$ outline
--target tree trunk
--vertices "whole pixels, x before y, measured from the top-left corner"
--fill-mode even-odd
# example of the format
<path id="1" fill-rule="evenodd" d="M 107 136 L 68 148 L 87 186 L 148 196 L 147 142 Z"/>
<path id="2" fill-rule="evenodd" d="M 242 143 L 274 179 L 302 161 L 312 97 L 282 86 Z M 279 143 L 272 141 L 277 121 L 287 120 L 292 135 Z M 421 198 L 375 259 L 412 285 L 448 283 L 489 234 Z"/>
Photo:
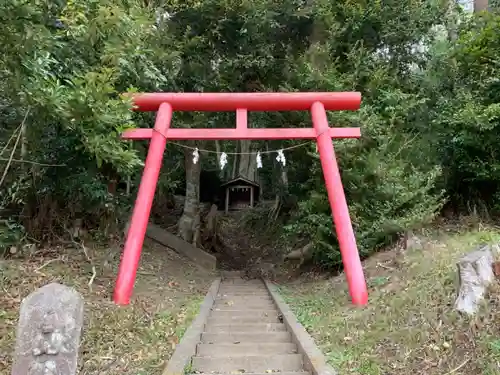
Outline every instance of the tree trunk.
<path id="1" fill-rule="evenodd" d="M 28 158 L 28 142 L 26 124 L 24 121 L 21 125 L 21 130 L 20 128 L 21 134 L 21 139 L 22 137 L 21 144 L 21 160 L 27 160 Z M 21 167 L 23 171 L 27 169 L 25 163 L 21 163 Z"/>
<path id="2" fill-rule="evenodd" d="M 193 241 L 197 223 L 199 223 L 199 211 L 200 181 L 201 163 L 200 159 L 195 165 L 193 162 L 192 150 L 186 149 L 184 154 L 185 158 L 186 182 L 186 192 L 183 213 L 178 223 L 178 233 L 181 238 L 190 243 Z"/>
<path id="3" fill-rule="evenodd" d="M 218 251 L 218 225 L 217 221 L 218 215 L 218 210 L 217 205 L 213 204 L 210 208 L 205 218 L 204 223 L 205 224 L 203 230 L 202 239 L 205 249 L 209 250 L 213 250 Z"/>
<path id="4" fill-rule="evenodd" d="M 246 140 L 242 140 L 240 143 L 240 149 L 242 154 L 239 157 L 238 175 L 249 180 L 253 181 L 257 181 L 256 170 L 256 153 L 250 153 L 251 145 L 251 141 Z"/>
<path id="5" fill-rule="evenodd" d="M 129 196 L 131 192 L 131 190 L 132 178 L 130 174 L 127 176 L 126 187 L 126 196 Z M 129 141 L 129 147 L 133 149 L 134 146 L 133 145 L 132 141 Z"/>
<path id="6" fill-rule="evenodd" d="M 282 167 L 281 172 L 281 178 L 282 190 L 282 194 L 286 195 L 289 191 L 289 184 L 287 171 L 286 167 Z"/>
<path id="7" fill-rule="evenodd" d="M 284 198 L 288 196 L 289 191 L 289 187 L 287 169 L 275 160 L 273 162 L 273 168 L 279 168 L 279 177 L 280 179 L 278 184 L 278 188 L 276 191 L 275 202 L 269 214 L 269 218 L 273 221 L 277 220 L 279 216 L 284 202 Z"/>
<path id="8" fill-rule="evenodd" d="M 215 140 L 215 144 L 217 159 L 217 165 L 219 165 L 219 159 L 222 153 L 221 151 L 220 142 L 219 140 Z M 222 181 L 226 180 L 225 179 L 225 169 L 220 169 L 219 170 L 219 176 Z M 220 168 L 220 166 L 218 167 Z"/>
<path id="9" fill-rule="evenodd" d="M 254 182 L 259 183 L 259 179 L 256 159 L 257 153 L 253 152 L 250 156 L 248 171 L 249 179 Z"/>
<path id="10" fill-rule="evenodd" d="M 457 5 L 455 1 L 449 0 L 448 5 L 445 23 L 449 41 L 454 42 L 457 40 L 458 36 L 458 30 L 457 32 L 458 24 L 458 15 L 456 9 Z"/>
<path id="11" fill-rule="evenodd" d="M 250 157 L 251 155 L 249 154 L 250 150 L 251 141 L 245 140 L 241 140 L 240 143 L 240 149 L 241 155 L 240 153 L 239 157 L 238 176 L 243 177 L 248 179 L 249 178 L 248 174 L 249 170 Z"/>
<path id="12" fill-rule="evenodd" d="M 237 169 L 238 155 L 234 155 L 233 164 L 232 168 L 231 179 L 232 179 L 236 178 L 238 170 Z M 236 147 L 236 152 L 238 152 L 238 147 Z"/>
<path id="13" fill-rule="evenodd" d="M 479 12 L 484 10 L 488 10 L 488 0 L 475 0 L 474 3 L 474 12 Z"/>

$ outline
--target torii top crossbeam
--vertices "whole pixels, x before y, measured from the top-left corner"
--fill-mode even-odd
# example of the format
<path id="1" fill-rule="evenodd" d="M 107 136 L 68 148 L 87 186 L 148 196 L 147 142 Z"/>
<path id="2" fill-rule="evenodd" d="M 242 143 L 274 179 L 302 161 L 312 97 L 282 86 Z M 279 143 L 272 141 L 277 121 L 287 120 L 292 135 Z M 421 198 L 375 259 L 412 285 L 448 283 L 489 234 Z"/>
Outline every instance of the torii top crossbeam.
<path id="1" fill-rule="evenodd" d="M 329 128 L 326 110 L 358 110 L 361 102 L 361 94 L 356 92 L 318 93 L 313 92 L 303 93 L 264 93 L 150 93 L 132 94 L 134 109 L 140 111 L 158 111 L 154 128 L 133 129 L 125 131 L 121 138 L 128 139 L 151 139 L 143 174 L 129 228 L 114 294 L 114 301 L 119 304 L 128 304 L 131 296 L 142 247 L 167 140 L 186 140 L 259 139 L 263 140 L 280 139 L 316 139 L 324 176 L 325 182 L 350 293 L 353 302 L 358 305 L 367 304 L 367 290 L 338 167 L 331 138 L 360 138 L 360 128 Z M 236 111 L 236 127 L 223 129 L 188 129 L 170 128 L 173 111 Z M 248 111 L 298 111 L 310 111 L 313 124 L 313 128 L 248 128 Z"/>
<path id="2" fill-rule="evenodd" d="M 356 110 L 360 108 L 361 96 L 359 92 L 347 92 L 343 93 L 205 93 L 149 93 L 137 94 L 132 97 L 136 111 L 157 111 L 162 103 L 169 103 L 174 111 L 236 111 L 237 115 L 236 128 L 230 129 L 184 129 L 168 128 L 168 140 L 233 140 L 312 139 L 316 138 L 316 131 L 312 128 L 268 128 L 264 129 L 248 128 L 247 111 L 299 111 L 310 110 L 314 102 L 320 102 L 325 106 L 325 110 Z M 329 133 L 332 138 L 360 138 L 360 128 L 329 128 Z M 139 140 L 150 139 L 154 133 L 152 128 L 127 130 L 123 135 L 123 139 Z"/>
<path id="3" fill-rule="evenodd" d="M 169 103 L 174 111 L 207 111 L 211 112 L 234 111 L 241 108 L 245 108 L 249 111 L 308 111 L 314 102 L 321 102 L 326 110 L 356 110 L 360 108 L 361 94 L 357 92 L 318 92 L 304 93 L 300 92 L 290 93 L 283 93 L 266 92 L 262 93 L 144 93 L 132 95 L 136 110 L 143 111 L 157 111 L 161 103 Z"/>

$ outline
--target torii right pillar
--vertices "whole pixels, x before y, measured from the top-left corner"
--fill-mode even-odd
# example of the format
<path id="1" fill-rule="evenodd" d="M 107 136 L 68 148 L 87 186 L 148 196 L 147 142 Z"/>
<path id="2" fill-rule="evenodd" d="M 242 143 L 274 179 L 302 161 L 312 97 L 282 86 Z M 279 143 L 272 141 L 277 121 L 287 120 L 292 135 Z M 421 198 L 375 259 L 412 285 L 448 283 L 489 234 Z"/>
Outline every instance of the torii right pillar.
<path id="1" fill-rule="evenodd" d="M 323 172 L 326 188 L 334 222 L 349 290 L 353 303 L 357 305 L 363 305 L 367 304 L 368 298 L 366 284 L 349 213 L 334 149 L 326 112 L 324 105 L 320 102 L 315 102 L 311 108 L 311 113 L 313 125 L 316 132 L 317 144 Z"/>

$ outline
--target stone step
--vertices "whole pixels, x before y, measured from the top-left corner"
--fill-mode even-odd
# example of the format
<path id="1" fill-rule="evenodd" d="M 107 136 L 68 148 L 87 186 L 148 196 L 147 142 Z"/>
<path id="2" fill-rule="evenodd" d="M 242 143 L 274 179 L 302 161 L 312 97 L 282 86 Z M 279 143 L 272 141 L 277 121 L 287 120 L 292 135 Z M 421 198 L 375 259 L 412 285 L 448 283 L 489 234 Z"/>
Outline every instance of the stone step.
<path id="1" fill-rule="evenodd" d="M 240 324 L 263 323 L 280 323 L 277 313 L 273 315 L 263 316 L 255 316 L 255 314 L 252 314 L 244 316 L 235 316 L 221 315 L 213 317 L 213 316 L 209 317 L 207 321 L 207 325 L 230 324 Z M 220 312 L 215 313 L 220 315 Z"/>
<path id="2" fill-rule="evenodd" d="M 220 331 L 216 333 L 208 332 L 201 333 L 201 343 L 234 343 L 241 342 L 245 343 L 274 342 L 291 342 L 291 336 L 289 332 L 248 332 Z"/>
<path id="3" fill-rule="evenodd" d="M 194 371 L 207 372 L 218 372 L 216 373 L 227 372 L 231 373 L 238 372 L 265 372 L 263 373 L 278 371 L 276 372 L 291 371 L 301 371 L 303 366 L 301 354 L 286 354 L 285 355 L 255 356 L 214 357 L 201 357 L 195 356 L 192 360 L 192 368 Z"/>
<path id="4" fill-rule="evenodd" d="M 205 327 L 205 332 L 211 333 L 226 332 L 281 332 L 286 331 L 286 326 L 282 323 L 262 323 L 240 324 L 226 324 L 207 324 Z"/>
<path id="5" fill-rule="evenodd" d="M 292 354 L 297 354 L 297 346 L 293 343 L 246 343 L 234 344 L 198 344 L 197 348 L 196 355 L 202 357 L 206 356 L 217 357 L 222 357 L 244 355 L 254 356 L 263 355 Z"/>
<path id="6" fill-rule="evenodd" d="M 212 310 L 210 317 L 216 318 L 223 317 L 239 318 L 242 317 L 259 317 L 278 316 L 279 314 L 277 309 L 255 310 L 244 310 L 234 309 L 232 310 Z"/>
<path id="7" fill-rule="evenodd" d="M 275 304 L 271 302 L 262 302 L 260 303 L 222 303 L 218 303 L 213 306 L 212 310 L 215 311 L 238 310 L 272 310 L 276 308 Z"/>

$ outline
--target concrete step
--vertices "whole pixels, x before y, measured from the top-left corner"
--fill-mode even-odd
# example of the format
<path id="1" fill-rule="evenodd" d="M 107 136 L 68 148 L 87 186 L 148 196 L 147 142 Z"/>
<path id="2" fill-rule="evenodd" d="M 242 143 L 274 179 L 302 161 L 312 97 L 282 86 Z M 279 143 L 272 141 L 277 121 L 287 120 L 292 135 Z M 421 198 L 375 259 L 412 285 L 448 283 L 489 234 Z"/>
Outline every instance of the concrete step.
<path id="1" fill-rule="evenodd" d="M 213 306 L 213 311 L 239 310 L 272 310 L 276 308 L 275 304 L 271 302 L 266 302 L 262 303 L 253 303 L 255 304 L 249 303 L 218 303 Z"/>
<path id="2" fill-rule="evenodd" d="M 198 344 L 197 348 L 196 355 L 200 357 L 208 356 L 213 357 L 221 357 L 245 355 L 253 356 L 266 355 L 289 354 L 297 354 L 297 346 L 293 343 L 246 343 L 234 344 Z"/>
<path id="3" fill-rule="evenodd" d="M 242 317 L 254 317 L 258 318 L 262 317 L 275 316 L 277 317 L 279 314 L 277 309 L 255 310 L 244 310 L 235 309 L 231 310 L 212 310 L 210 317 L 216 318 L 225 317 L 237 318 Z"/>
<path id="4" fill-rule="evenodd" d="M 268 294 L 268 293 L 267 289 L 258 287 L 240 287 L 242 286 L 236 287 L 237 286 L 233 287 L 228 287 L 220 288 L 218 292 L 218 294 L 222 294 L 241 293 L 253 294 L 258 293 L 264 293 Z"/>
<path id="5" fill-rule="evenodd" d="M 269 298 L 252 297 L 254 298 L 250 298 L 242 299 L 236 298 L 216 299 L 214 305 L 215 306 L 249 306 L 270 305 L 274 306 L 274 301 Z"/>
<path id="6" fill-rule="evenodd" d="M 217 296 L 216 302 L 220 302 L 224 301 L 225 302 L 230 301 L 234 302 L 239 301 L 237 302 L 247 304 L 252 301 L 263 302 L 273 302 L 273 300 L 269 299 L 268 300 L 268 295 L 261 293 L 263 294 L 234 294 L 221 296 Z"/>
<path id="7" fill-rule="evenodd" d="M 222 332 L 220 331 L 216 333 L 208 332 L 201 333 L 201 343 L 234 343 L 241 342 L 245 343 L 274 342 L 291 342 L 291 336 L 289 332 L 240 332 L 228 331 Z"/>
<path id="8" fill-rule="evenodd" d="M 192 362 L 192 368 L 194 371 L 207 372 L 228 372 L 232 373 L 236 371 L 246 372 L 264 372 L 301 371 L 303 366 L 301 354 L 287 354 L 285 355 L 259 356 L 252 356 L 216 357 L 193 357 Z"/>
<path id="9" fill-rule="evenodd" d="M 238 270 L 229 271 L 225 270 L 222 270 L 221 273 L 223 280 L 224 281 L 228 279 L 232 279 L 236 278 L 241 279 L 241 278 L 244 274 L 244 271 Z"/>
<path id="10" fill-rule="evenodd" d="M 224 314 L 220 315 L 220 312 L 216 312 L 216 315 L 219 314 L 219 316 L 213 316 L 209 317 L 207 321 L 207 325 L 228 324 L 240 324 L 263 323 L 280 323 L 277 313 L 273 315 L 263 316 L 256 316 L 252 314 L 244 316 L 229 316 Z"/>
<path id="11" fill-rule="evenodd" d="M 272 302 L 273 300 L 270 295 L 266 293 L 265 295 L 221 295 L 216 297 L 215 302 L 224 302 L 228 301 L 239 302 L 247 303 L 265 301 L 269 302 L 270 301 Z"/>
<path id="12" fill-rule="evenodd" d="M 312 375 L 308 372 L 302 371 L 300 372 L 281 372 L 277 375 Z M 235 373 L 217 373 L 215 374 L 226 375 L 238 375 L 243 374 L 243 373 L 237 372 L 233 372 Z M 246 375 L 269 375 L 269 373 L 251 373 L 246 372 L 248 373 L 244 373 Z M 215 373 L 198 373 L 195 375 L 212 375 Z"/>
<path id="13" fill-rule="evenodd" d="M 242 288 L 240 289 L 250 288 L 265 289 L 266 285 L 262 282 L 254 283 L 236 283 L 234 282 L 230 283 L 226 283 L 222 282 L 219 287 L 219 290 L 225 288 Z"/>
<path id="14" fill-rule="evenodd" d="M 226 324 L 207 324 L 205 327 L 205 332 L 213 333 L 224 332 L 281 332 L 286 331 L 286 326 L 282 323 L 262 323 L 240 324 Z"/>
<path id="15" fill-rule="evenodd" d="M 256 279 L 252 279 L 232 278 L 228 278 L 223 280 L 222 279 L 221 285 L 233 284 L 250 285 L 262 285 L 264 284 L 262 280 Z"/>
<path id="16" fill-rule="evenodd" d="M 219 288 L 219 292 L 232 291 L 243 291 L 247 292 L 251 291 L 256 292 L 267 292 L 267 289 L 263 286 L 252 286 L 234 285 L 230 286 L 226 285 L 228 286 L 222 286 Z"/>
<path id="17" fill-rule="evenodd" d="M 265 289 L 266 287 L 264 283 L 257 283 L 251 284 L 245 283 L 247 284 L 241 283 L 221 283 L 219 287 L 219 289 L 230 288 L 242 288 L 240 289 L 250 288 Z"/>
<path id="18" fill-rule="evenodd" d="M 231 283 L 221 284 L 219 289 L 224 288 L 243 288 L 241 289 L 248 288 L 255 288 L 260 289 L 265 288 L 265 283 L 264 285 L 261 281 L 260 283 Z"/>
<path id="19" fill-rule="evenodd" d="M 229 282 L 227 283 L 221 283 L 220 288 L 227 287 L 243 287 L 241 288 L 251 287 L 260 288 L 265 287 L 265 284 L 262 282 Z"/>
<path id="20" fill-rule="evenodd" d="M 223 289 L 218 291 L 218 296 L 237 295 L 244 295 L 251 296 L 255 295 L 262 296 L 269 296 L 269 292 L 265 289 L 247 288 L 243 289 L 239 288 L 226 288 L 228 289 Z"/>
<path id="21" fill-rule="evenodd" d="M 221 293 L 217 294 L 216 298 L 237 298 L 235 297 L 252 298 L 258 297 L 262 298 L 265 297 L 269 297 L 268 291 L 264 292 L 247 292 L 235 291 L 237 292 L 233 292 Z"/>

